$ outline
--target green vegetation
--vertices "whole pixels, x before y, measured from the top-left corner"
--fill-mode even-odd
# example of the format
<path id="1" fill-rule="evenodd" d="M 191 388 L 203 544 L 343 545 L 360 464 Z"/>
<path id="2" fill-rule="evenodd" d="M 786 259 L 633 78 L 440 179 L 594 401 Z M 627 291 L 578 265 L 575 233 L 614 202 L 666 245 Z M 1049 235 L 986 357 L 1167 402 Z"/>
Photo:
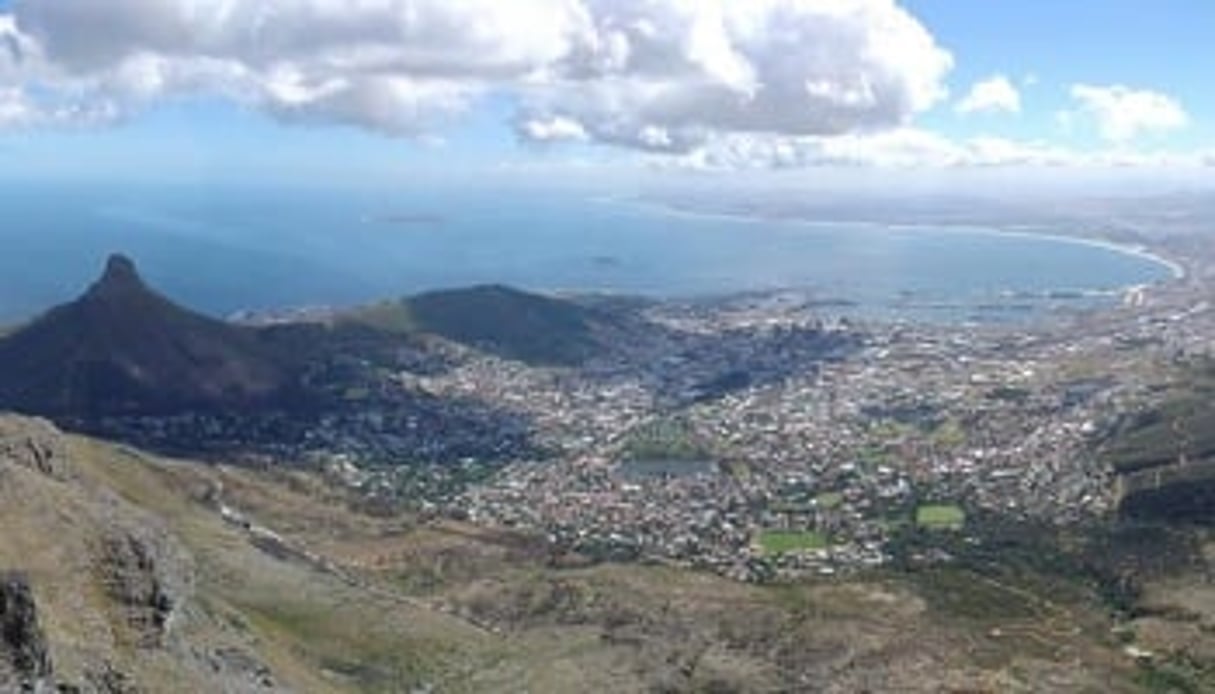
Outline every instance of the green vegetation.
<path id="1" fill-rule="evenodd" d="M 413 315 L 407 299 L 406 300 L 384 301 L 362 307 L 347 317 L 356 323 L 369 326 L 387 332 L 401 334 L 410 334 L 423 331 Z"/>
<path id="2" fill-rule="evenodd" d="M 1215 686 L 1215 668 L 1182 656 L 1174 656 L 1160 661 L 1143 663 L 1137 677 L 1137 682 L 1148 692 L 1164 694 L 1199 694 L 1212 691 Z"/>
<path id="3" fill-rule="evenodd" d="M 871 444 L 867 444 L 856 451 L 856 462 L 859 467 L 864 470 L 871 471 L 880 466 L 885 466 L 890 464 L 892 459 L 892 454 L 883 446 Z"/>
<path id="4" fill-rule="evenodd" d="M 636 427 L 625 436 L 621 451 L 621 458 L 627 462 L 659 461 L 666 462 L 703 462 L 714 458 L 709 445 L 694 431 L 689 422 L 681 418 L 666 418 L 648 422 Z"/>
<path id="5" fill-rule="evenodd" d="M 1215 362 L 1203 361 L 1183 367 L 1170 386 L 1162 404 L 1140 414 L 1117 428 L 1103 445 L 1105 457 L 1119 472 L 1127 473 L 1171 463 L 1183 457 L 1191 461 L 1215 457 Z"/>
<path id="6" fill-rule="evenodd" d="M 829 545 L 828 539 L 823 534 L 810 530 L 798 531 L 766 530 L 759 534 L 758 541 L 764 553 L 769 556 L 801 551 L 823 549 Z"/>
<path id="7" fill-rule="evenodd" d="M 844 499 L 843 495 L 838 492 L 828 492 L 820 494 L 816 497 L 815 502 L 816 506 L 820 509 L 827 510 L 832 510 L 837 508 L 843 503 Z"/>
<path id="8" fill-rule="evenodd" d="M 944 565 L 930 568 L 914 574 L 915 584 L 933 609 L 950 618 L 984 621 L 1022 620 L 1032 622 L 1044 622 L 1049 616 L 1042 608 L 1043 600 L 1017 583 L 1010 584 L 998 578 L 983 575 L 958 566 Z"/>
<path id="9" fill-rule="evenodd" d="M 932 437 L 933 442 L 936 446 L 946 449 L 956 448 L 966 443 L 966 436 L 965 431 L 959 422 L 953 419 L 949 419 L 940 424 L 933 432 Z"/>
<path id="10" fill-rule="evenodd" d="M 994 388 L 986 394 L 988 398 L 994 400 L 1018 403 L 1023 403 L 1028 400 L 1031 395 L 1030 391 L 1024 388 L 1005 385 Z"/>
<path id="11" fill-rule="evenodd" d="M 398 334 L 429 333 L 506 358 L 541 365 L 571 365 L 583 362 L 600 350 L 600 344 L 594 333 L 594 326 L 608 322 L 609 314 L 568 301 L 494 285 L 425 293 L 397 301 L 384 302 L 361 308 L 344 316 L 343 320 Z"/>
<path id="12" fill-rule="evenodd" d="M 945 505 L 922 505 L 916 511 L 916 525 L 921 528 L 932 530 L 960 530 L 965 526 L 966 514 L 961 508 L 955 505 Z"/>
<path id="13" fill-rule="evenodd" d="M 1126 516 L 1144 519 L 1158 518 L 1202 522 L 1209 522 L 1211 505 L 1215 500 L 1215 361 L 1201 360 L 1186 364 L 1174 372 L 1171 382 L 1163 390 L 1159 404 L 1124 420 L 1107 433 L 1099 445 L 1100 454 L 1120 474 L 1123 493 L 1119 510 Z"/>

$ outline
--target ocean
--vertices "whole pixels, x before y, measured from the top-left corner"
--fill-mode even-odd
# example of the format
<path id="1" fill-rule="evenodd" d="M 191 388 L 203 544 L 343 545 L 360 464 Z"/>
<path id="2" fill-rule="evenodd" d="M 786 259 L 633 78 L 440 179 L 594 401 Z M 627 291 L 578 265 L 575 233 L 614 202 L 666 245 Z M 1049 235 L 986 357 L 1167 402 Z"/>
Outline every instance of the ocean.
<path id="1" fill-rule="evenodd" d="M 544 291 L 608 292 L 669 297 L 690 297 L 787 288 L 805 290 L 835 311 L 924 320 L 1015 320 L 1118 302 L 1122 289 L 1169 279 L 1171 268 L 1149 258 L 1100 245 L 977 229 L 907 228 L 860 224 L 811 224 L 698 216 L 576 193 L 434 187 L 408 192 L 155 186 L 55 186 L 24 184 L 1 191 L 0 322 L 14 322 L 75 296 L 99 273 L 107 253 L 119 251 L 134 257 L 149 282 L 180 302 L 215 315 L 306 305 L 350 305 L 431 289 L 495 282 Z"/>

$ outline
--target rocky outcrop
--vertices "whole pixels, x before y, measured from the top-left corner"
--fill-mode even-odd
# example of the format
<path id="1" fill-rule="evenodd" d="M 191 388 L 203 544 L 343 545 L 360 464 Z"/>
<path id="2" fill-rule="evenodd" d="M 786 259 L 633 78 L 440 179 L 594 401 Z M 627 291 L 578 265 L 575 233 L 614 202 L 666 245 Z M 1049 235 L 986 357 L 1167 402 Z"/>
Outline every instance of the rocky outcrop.
<path id="1" fill-rule="evenodd" d="M 108 593 L 123 612 L 123 619 L 132 632 L 136 646 L 147 648 L 159 647 L 164 643 L 178 599 L 173 588 L 165 550 L 156 540 L 133 533 L 118 533 L 107 537 L 104 541 L 98 566 Z"/>
<path id="2" fill-rule="evenodd" d="M 37 691 L 43 688 L 52 673 L 51 659 L 45 636 L 39 623 L 37 606 L 27 578 L 19 573 L 0 574 L 0 691 Z"/>
<path id="3" fill-rule="evenodd" d="M 7 463 L 30 469 L 57 480 L 67 480 L 70 475 L 70 467 L 62 434 L 47 420 L 9 415 L 0 415 L 0 465 Z"/>
<path id="4" fill-rule="evenodd" d="M 251 692 L 280 689 L 254 638 L 238 614 L 195 599 L 200 587 L 195 540 L 206 549 L 223 542 L 257 561 L 266 561 L 217 518 L 215 510 L 197 505 L 196 493 L 212 476 L 211 469 L 149 459 L 134 452 L 68 437 L 44 420 L 0 413 L 0 694 L 137 694 L 180 691 Z M 184 535 L 176 523 L 184 517 L 197 535 Z M 8 567 L 21 568 L 21 574 L 5 574 Z"/>

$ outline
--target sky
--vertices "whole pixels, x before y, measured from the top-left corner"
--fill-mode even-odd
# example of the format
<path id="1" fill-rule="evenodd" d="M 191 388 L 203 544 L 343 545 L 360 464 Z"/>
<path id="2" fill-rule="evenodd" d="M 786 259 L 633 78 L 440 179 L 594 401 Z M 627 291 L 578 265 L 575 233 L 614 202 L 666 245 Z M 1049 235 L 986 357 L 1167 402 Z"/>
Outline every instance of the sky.
<path id="1" fill-rule="evenodd" d="M 31 180 L 230 180 L 306 182 L 397 181 L 419 176 L 482 173 L 558 183 L 573 178 L 728 176 L 732 182 L 777 172 L 794 180 L 844 176 L 910 180 L 925 174 L 1006 178 L 1009 172 L 1057 181 L 1115 175 L 1202 183 L 1215 173 L 1215 92 L 1207 84 L 1215 61 L 1208 44 L 1215 4 L 1199 0 L 1064 2 L 1054 0 L 169 0 L 0 0 L 0 178 Z"/>

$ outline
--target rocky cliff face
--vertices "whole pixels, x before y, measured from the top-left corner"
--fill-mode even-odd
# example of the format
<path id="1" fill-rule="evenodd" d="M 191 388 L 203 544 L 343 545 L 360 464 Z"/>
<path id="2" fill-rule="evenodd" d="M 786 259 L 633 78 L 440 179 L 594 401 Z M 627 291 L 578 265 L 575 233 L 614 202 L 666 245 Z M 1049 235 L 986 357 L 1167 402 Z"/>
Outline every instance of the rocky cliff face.
<path id="1" fill-rule="evenodd" d="M 167 516 L 190 503 L 189 495 L 174 496 L 158 489 L 155 471 L 124 477 L 142 462 L 132 452 L 130 459 L 103 444 L 68 437 L 44 420 L 0 414 L 0 692 L 69 692 L 91 694 L 166 691 L 167 682 L 191 683 L 177 690 L 214 691 L 261 691 L 274 680 L 245 642 L 226 625 L 208 619 L 193 601 L 195 565 L 191 553 Z M 113 487 L 112 472 L 134 486 L 152 485 L 167 504 L 152 508 L 131 503 L 128 489 Z M 235 672 L 232 653 L 255 665 Z M 93 457 L 106 457 L 104 470 Z"/>
<path id="2" fill-rule="evenodd" d="M 122 619 L 130 629 L 136 646 L 147 648 L 163 646 L 169 631 L 170 622 L 180 598 L 169 584 L 172 580 L 165 569 L 165 561 L 160 555 L 166 550 L 154 541 L 133 532 L 113 533 L 104 539 L 97 567 L 102 582 L 121 613 Z"/>
<path id="3" fill-rule="evenodd" d="M 0 573 L 0 691 L 36 691 L 45 686 L 52 673 L 52 666 L 45 635 L 39 623 L 38 608 L 26 576 L 16 573 Z"/>

